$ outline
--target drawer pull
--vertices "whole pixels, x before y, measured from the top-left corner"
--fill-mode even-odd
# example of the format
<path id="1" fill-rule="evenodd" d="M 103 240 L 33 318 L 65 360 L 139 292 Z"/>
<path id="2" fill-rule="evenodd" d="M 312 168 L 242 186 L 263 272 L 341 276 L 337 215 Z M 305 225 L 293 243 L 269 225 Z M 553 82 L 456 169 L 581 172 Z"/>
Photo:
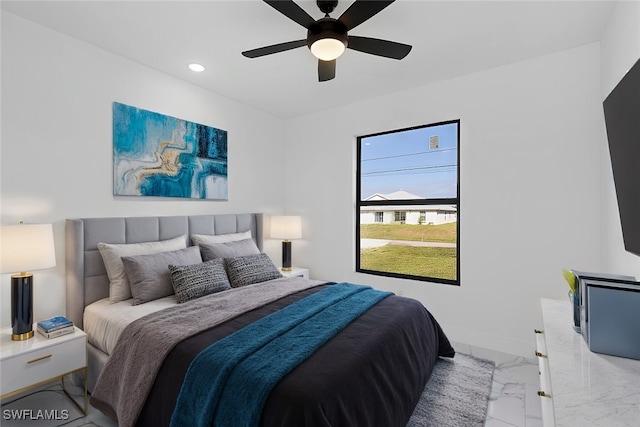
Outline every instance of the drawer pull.
<path id="1" fill-rule="evenodd" d="M 551 398 L 551 394 L 547 393 L 548 392 L 542 391 L 541 390 L 537 392 L 538 396 L 543 397 Z"/>
<path id="2" fill-rule="evenodd" d="M 548 357 L 544 354 L 538 351 L 536 351 L 535 354 L 537 357 L 546 358 Z"/>
<path id="3" fill-rule="evenodd" d="M 52 354 L 49 354 L 38 358 L 27 361 L 28 364 L 31 364 L 42 360 L 47 359 L 52 357 Z"/>
<path id="4" fill-rule="evenodd" d="M 542 334 L 545 332 L 542 330 L 534 329 L 534 333 L 538 334 Z"/>

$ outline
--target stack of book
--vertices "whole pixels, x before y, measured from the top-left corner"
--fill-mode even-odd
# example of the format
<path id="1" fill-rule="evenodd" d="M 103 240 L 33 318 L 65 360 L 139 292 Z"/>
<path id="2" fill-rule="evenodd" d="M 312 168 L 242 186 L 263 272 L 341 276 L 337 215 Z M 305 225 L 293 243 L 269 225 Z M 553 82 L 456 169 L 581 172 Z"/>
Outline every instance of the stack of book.
<path id="1" fill-rule="evenodd" d="M 74 332 L 74 328 L 73 324 L 70 320 L 63 316 L 56 316 L 49 319 L 43 320 L 37 323 L 37 329 L 40 334 L 47 338 L 53 338 L 57 337 Z"/>

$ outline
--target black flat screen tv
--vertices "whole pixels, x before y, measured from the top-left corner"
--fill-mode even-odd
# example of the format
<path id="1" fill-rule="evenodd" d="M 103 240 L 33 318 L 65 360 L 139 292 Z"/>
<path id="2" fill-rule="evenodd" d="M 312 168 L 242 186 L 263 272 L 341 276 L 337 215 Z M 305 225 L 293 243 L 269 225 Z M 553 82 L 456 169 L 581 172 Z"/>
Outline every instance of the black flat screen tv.
<path id="1" fill-rule="evenodd" d="M 640 60 L 638 60 L 611 92 L 603 103 L 607 135 L 620 218 L 625 249 L 629 252 L 640 256 Z"/>

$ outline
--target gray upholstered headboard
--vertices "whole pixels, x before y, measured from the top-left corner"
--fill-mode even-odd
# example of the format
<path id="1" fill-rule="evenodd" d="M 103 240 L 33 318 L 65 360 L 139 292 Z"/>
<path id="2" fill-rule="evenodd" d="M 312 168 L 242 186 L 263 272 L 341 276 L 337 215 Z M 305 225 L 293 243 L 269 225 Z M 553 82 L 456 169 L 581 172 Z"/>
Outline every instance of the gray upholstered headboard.
<path id="1" fill-rule="evenodd" d="M 83 329 L 83 313 L 86 306 L 109 295 L 109 282 L 102 258 L 96 247 L 99 242 L 116 244 L 145 242 L 164 240 L 186 235 L 188 240 L 187 244 L 191 244 L 189 237 L 192 234 L 227 234 L 251 230 L 254 240 L 262 251 L 263 247 L 262 214 L 225 214 L 219 215 L 170 216 L 162 217 L 131 217 L 66 219 L 66 315 L 77 326 Z"/>

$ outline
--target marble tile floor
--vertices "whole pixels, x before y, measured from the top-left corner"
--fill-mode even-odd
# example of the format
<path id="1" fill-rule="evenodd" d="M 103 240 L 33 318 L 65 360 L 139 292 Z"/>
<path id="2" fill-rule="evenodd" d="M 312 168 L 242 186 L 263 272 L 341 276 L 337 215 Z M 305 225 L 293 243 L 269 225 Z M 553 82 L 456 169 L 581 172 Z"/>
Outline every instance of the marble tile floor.
<path id="1" fill-rule="evenodd" d="M 457 352 L 469 354 L 496 362 L 496 366 L 485 427 L 542 427 L 540 402 L 537 395 L 538 387 L 538 367 L 534 358 L 529 359 L 458 343 L 452 343 Z M 3 427 L 21 427 L 33 425 L 40 427 L 58 426 L 79 427 L 117 427 L 116 423 L 91 406 L 86 416 L 82 416 L 68 400 L 61 390 L 60 382 L 56 382 L 27 393 L 25 397 L 19 396 L 2 402 L 3 417 L 0 422 Z M 35 410 L 40 408 L 57 409 L 61 416 L 63 408 L 68 410 L 67 419 L 49 422 L 41 421 L 9 420 L 4 417 L 6 408 L 27 408 Z M 82 390 L 67 383 L 67 387 L 80 401 Z"/>
<path id="2" fill-rule="evenodd" d="M 496 363 L 485 427 L 542 427 L 542 416 L 540 398 L 537 394 L 539 389 L 538 368 L 537 362 L 534 357 L 530 358 L 521 357 L 459 343 L 452 343 L 457 352 L 469 354 L 484 359 L 492 360 Z"/>

